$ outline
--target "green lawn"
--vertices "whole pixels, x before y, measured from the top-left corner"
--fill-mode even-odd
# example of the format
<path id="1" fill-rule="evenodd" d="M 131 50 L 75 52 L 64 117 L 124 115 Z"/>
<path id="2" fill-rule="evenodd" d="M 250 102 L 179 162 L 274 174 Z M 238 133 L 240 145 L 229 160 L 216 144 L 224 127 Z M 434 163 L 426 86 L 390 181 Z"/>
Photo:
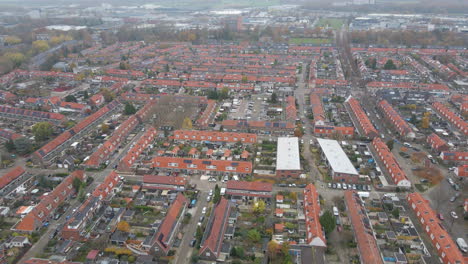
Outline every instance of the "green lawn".
<path id="1" fill-rule="evenodd" d="M 289 44 L 295 44 L 299 45 L 304 44 L 328 44 L 332 43 L 332 40 L 330 39 L 318 38 L 290 38 L 289 40 Z"/>
<path id="2" fill-rule="evenodd" d="M 344 23 L 344 21 L 343 19 L 333 18 L 320 18 L 317 24 L 318 27 L 330 27 L 336 30 L 341 28 Z"/>

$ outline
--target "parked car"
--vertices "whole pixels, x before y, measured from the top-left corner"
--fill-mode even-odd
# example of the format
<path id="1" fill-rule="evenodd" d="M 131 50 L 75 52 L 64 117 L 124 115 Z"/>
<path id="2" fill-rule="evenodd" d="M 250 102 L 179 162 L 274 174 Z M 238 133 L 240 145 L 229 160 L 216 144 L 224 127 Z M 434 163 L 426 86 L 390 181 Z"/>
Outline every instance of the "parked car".
<path id="1" fill-rule="evenodd" d="M 337 186 L 334 182 L 332 185 L 333 190 L 334 189 L 338 188 L 337 187 Z"/>
<path id="2" fill-rule="evenodd" d="M 341 183 L 337 183 L 337 188 L 340 189 L 342 188 Z"/>
<path id="3" fill-rule="evenodd" d="M 196 243 L 196 239 L 194 239 L 190 241 L 189 245 L 190 247 L 194 247 Z"/>
<path id="4" fill-rule="evenodd" d="M 328 188 L 332 188 L 332 183 L 328 183 Z"/>
<path id="5" fill-rule="evenodd" d="M 205 207 L 203 207 L 202 212 L 202 214 L 206 214 L 207 208 Z"/>
<path id="6" fill-rule="evenodd" d="M 342 186 L 343 190 L 347 190 L 348 188 L 346 183 L 343 183 L 343 188 Z"/>
<path id="7" fill-rule="evenodd" d="M 439 213 L 438 212 L 437 216 L 442 222 L 444 219 L 443 215 Z"/>
<path id="8" fill-rule="evenodd" d="M 451 215 L 454 219 L 458 219 L 458 216 L 455 211 L 451 211 L 450 213 Z"/>

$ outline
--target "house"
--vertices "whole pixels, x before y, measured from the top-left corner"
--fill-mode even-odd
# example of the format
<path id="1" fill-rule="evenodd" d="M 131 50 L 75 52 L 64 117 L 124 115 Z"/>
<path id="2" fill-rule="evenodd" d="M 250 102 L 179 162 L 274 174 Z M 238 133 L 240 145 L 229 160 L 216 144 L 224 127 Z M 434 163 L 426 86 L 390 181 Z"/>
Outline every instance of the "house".
<path id="1" fill-rule="evenodd" d="M 411 187 L 411 183 L 407 177 L 406 173 L 401 168 L 393 154 L 385 143 L 381 139 L 377 137 L 372 142 L 372 148 L 376 154 L 379 159 L 383 164 L 393 181 L 398 187 L 409 188 Z"/>
<path id="2" fill-rule="evenodd" d="M 219 160 L 201 159 L 188 158 L 172 157 L 167 157 L 159 156 L 152 159 L 152 168 L 159 168 L 169 172 L 172 171 L 185 173 L 189 171 L 201 172 L 204 173 L 208 172 L 216 174 L 222 175 L 226 173 L 234 173 L 240 175 L 246 175 L 252 173 L 252 162 L 242 161 Z"/>
<path id="3" fill-rule="evenodd" d="M 235 143 L 240 142 L 246 144 L 253 144 L 257 143 L 257 135 L 250 133 L 244 133 L 222 132 L 207 131 L 187 130 L 175 130 L 173 136 L 174 140 L 182 142 L 189 141 L 194 141 L 216 143 L 220 144 L 229 143 Z"/>
<path id="4" fill-rule="evenodd" d="M 3 198 L 10 193 L 18 190 L 22 190 L 26 187 L 32 184 L 34 178 L 31 174 L 27 173 L 23 167 L 17 166 L 4 174 L 0 176 L 0 194 Z"/>
<path id="5" fill-rule="evenodd" d="M 468 177 L 468 164 L 464 164 L 466 165 L 461 165 L 455 168 L 454 173 L 456 175 L 459 177 Z"/>
<path id="6" fill-rule="evenodd" d="M 468 151 L 463 152 L 459 151 L 442 151 L 440 155 L 441 159 L 445 161 L 448 161 L 460 163 L 467 163 L 468 161 Z"/>
<path id="7" fill-rule="evenodd" d="M 61 204 L 71 196 L 75 191 L 72 184 L 74 179 L 77 178 L 83 181 L 86 180 L 86 175 L 83 171 L 79 170 L 73 172 L 68 176 L 35 206 L 32 211 L 31 211 L 15 225 L 12 228 L 12 230 L 23 232 L 31 233 L 38 230 L 50 219 L 51 219 L 55 211 L 58 207 Z"/>
<path id="8" fill-rule="evenodd" d="M 423 198 L 421 194 L 416 192 L 407 194 L 407 199 L 410 206 L 413 210 L 422 226 L 431 240 L 430 240 L 438 254 L 442 263 L 447 264 L 466 263 L 466 259 L 461 252 L 447 231 L 442 227 L 435 211 L 430 206 L 429 201 Z"/>
<path id="9" fill-rule="evenodd" d="M 460 117 L 460 116 L 456 114 L 447 107 L 441 103 L 439 102 L 434 102 L 432 106 L 435 111 L 440 115 L 446 119 L 454 126 L 459 129 L 462 134 L 467 135 L 468 135 L 468 122 L 467 122 Z"/>
<path id="10" fill-rule="evenodd" d="M 215 206 L 213 210 L 204 233 L 201 243 L 200 251 L 199 252 L 199 256 L 203 259 L 214 261 L 218 260 L 222 261 L 228 257 L 230 253 L 230 246 L 224 242 L 225 238 L 225 233 L 229 225 L 229 217 L 231 210 L 235 210 L 231 203 L 226 199 L 222 197 L 219 202 Z M 228 246 L 223 246 L 223 244 L 225 244 Z"/>
<path id="11" fill-rule="evenodd" d="M 158 132 L 153 127 L 149 127 L 145 132 L 136 142 L 133 147 L 129 149 L 127 153 L 120 161 L 118 165 L 118 170 L 124 172 L 131 172 L 134 168 L 135 163 L 144 150 L 152 143 Z"/>
<path id="12" fill-rule="evenodd" d="M 129 233 L 118 230 L 115 230 L 113 234 L 111 235 L 110 240 L 111 244 L 113 245 L 120 246 L 124 246 L 128 238 L 128 234 Z"/>
<path id="13" fill-rule="evenodd" d="M 302 172 L 301 164 L 300 163 L 299 142 L 297 137 L 279 137 L 277 141 L 277 147 L 276 170 L 276 176 L 280 178 L 299 178 Z"/>
<path id="14" fill-rule="evenodd" d="M 158 255 L 167 255 L 173 244 L 177 234 L 188 204 L 188 201 L 182 193 L 178 193 L 176 198 L 170 207 L 166 214 L 165 218 L 159 226 L 156 233 L 150 238 L 149 244 L 143 243 L 143 247 L 147 250 L 152 250 Z"/>
<path id="15" fill-rule="evenodd" d="M 283 217 L 284 211 L 284 210 L 280 208 L 276 208 L 275 211 L 275 216 L 277 217 L 281 217 L 279 218 Z"/>
<path id="16" fill-rule="evenodd" d="M 22 121 L 26 123 L 49 122 L 53 124 L 58 125 L 65 121 L 66 121 L 66 117 L 62 114 L 47 112 L 30 110 L 19 108 L 13 107 L 5 105 L 0 105 L 0 118 L 9 120 L 18 121 Z"/>
<path id="17" fill-rule="evenodd" d="M 58 261 L 47 259 L 34 258 L 30 258 L 30 259 L 25 261 L 24 264 L 81 264 L 81 262 L 62 261 Z"/>
<path id="18" fill-rule="evenodd" d="M 321 148 L 322 152 L 322 156 L 326 163 L 330 169 L 330 173 L 334 181 L 344 182 L 349 183 L 359 183 L 364 179 L 358 176 L 360 176 L 358 172 L 340 145 L 336 140 L 316 138 Z"/>
<path id="19" fill-rule="evenodd" d="M 405 138 L 412 139 L 414 139 L 416 135 L 412 129 L 409 125 L 401 116 L 386 100 L 383 100 L 378 103 L 378 106 L 381 111 L 384 115 L 384 116 L 392 125 L 399 134 L 401 136 Z"/>
<path id="20" fill-rule="evenodd" d="M 175 176 L 168 176 L 148 175 L 144 175 L 143 178 L 143 188 L 146 189 L 153 189 L 166 190 L 176 190 L 181 191 L 185 190 L 187 183 L 187 179 L 183 177 Z"/>
<path id="21" fill-rule="evenodd" d="M 237 198 L 244 199 L 272 198 L 272 194 L 273 186 L 271 183 L 261 182 L 256 182 L 236 181 L 230 180 L 232 181 L 227 181 L 226 186 L 226 194 L 233 199 Z"/>
<path id="22" fill-rule="evenodd" d="M 6 247 L 10 248 L 15 247 L 20 247 L 22 248 L 26 246 L 30 246 L 31 244 L 28 238 L 29 237 L 23 236 L 14 236 L 9 242 L 5 243 Z"/>
<path id="23" fill-rule="evenodd" d="M 282 195 L 278 195 L 280 194 L 276 195 L 276 203 L 283 203 L 284 199 L 284 196 Z"/>
<path id="24" fill-rule="evenodd" d="M 265 121 L 259 121 L 237 120 L 224 120 L 220 123 L 226 131 L 241 132 L 259 133 L 281 135 L 292 135 L 296 127 L 294 122 L 286 121 L 279 121 L 275 122 Z"/>
<path id="25" fill-rule="evenodd" d="M 359 250 L 360 262 L 363 264 L 382 264 L 384 263 L 378 247 L 377 242 L 373 234 L 374 234 L 370 224 L 370 221 L 366 213 L 365 214 L 366 210 L 361 199 L 357 193 L 358 192 L 347 190 L 349 191 L 345 191 L 345 202 L 353 231 L 356 242 Z"/>
<path id="26" fill-rule="evenodd" d="M 446 141 L 439 137 L 437 134 L 433 133 L 432 134 L 428 136 L 426 142 L 430 145 L 431 149 L 437 151 L 435 152 L 439 153 L 443 151 L 447 151 L 449 150 L 449 146 Z"/>
<path id="27" fill-rule="evenodd" d="M 314 185 L 312 184 L 308 184 L 303 191 L 304 195 L 304 211 L 306 227 L 306 240 L 308 245 L 313 246 L 322 247 L 326 247 L 326 241 L 325 234 L 322 227 L 320 223 L 320 203 L 318 193 Z"/>
<path id="28" fill-rule="evenodd" d="M 362 108 L 358 100 L 350 96 L 346 99 L 345 104 L 352 118 L 355 127 L 359 128 L 361 135 L 367 138 L 372 139 L 380 134 L 378 132 L 375 128 L 365 112 Z"/>
<path id="29" fill-rule="evenodd" d="M 7 129 L 0 128 L 0 138 L 1 138 L 7 141 L 12 141 L 21 137 L 23 137 L 22 135 L 18 134 L 11 130 Z"/>

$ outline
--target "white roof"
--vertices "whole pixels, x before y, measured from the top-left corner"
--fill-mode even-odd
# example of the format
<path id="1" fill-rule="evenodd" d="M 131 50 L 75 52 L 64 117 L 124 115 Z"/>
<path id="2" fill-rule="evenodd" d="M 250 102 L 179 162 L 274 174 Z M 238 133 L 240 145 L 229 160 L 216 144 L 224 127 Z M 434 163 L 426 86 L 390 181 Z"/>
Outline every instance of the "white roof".
<path id="1" fill-rule="evenodd" d="M 317 138 L 319 144 L 331 167 L 334 172 L 339 173 L 357 175 L 359 174 L 351 162 L 348 157 L 339 144 L 338 141 L 334 140 Z"/>
<path id="2" fill-rule="evenodd" d="M 279 137 L 277 143 L 277 153 L 276 166 L 276 170 L 301 170 L 300 159 L 298 137 Z"/>

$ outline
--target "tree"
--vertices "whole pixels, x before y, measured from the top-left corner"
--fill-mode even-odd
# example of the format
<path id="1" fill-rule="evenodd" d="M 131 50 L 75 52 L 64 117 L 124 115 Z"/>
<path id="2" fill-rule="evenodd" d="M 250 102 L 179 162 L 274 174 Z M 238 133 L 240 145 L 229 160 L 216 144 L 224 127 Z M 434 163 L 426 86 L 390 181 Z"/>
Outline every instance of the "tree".
<path id="1" fill-rule="evenodd" d="M 4 41 L 5 41 L 6 44 L 10 45 L 14 45 L 18 44 L 22 42 L 20 38 L 16 36 L 7 36 Z"/>
<path id="2" fill-rule="evenodd" d="M 396 207 L 395 207 L 392 212 L 391 212 L 394 218 L 398 219 L 400 214 L 399 209 Z"/>
<path id="3" fill-rule="evenodd" d="M 10 60 L 12 61 L 15 66 L 16 67 L 20 66 L 25 60 L 26 58 L 23 53 L 17 52 L 9 52 L 4 55 L 4 56 Z"/>
<path id="4" fill-rule="evenodd" d="M 101 125 L 101 131 L 104 135 L 105 134 L 109 131 L 109 125 L 108 125 L 104 123 L 102 124 Z"/>
<path id="5" fill-rule="evenodd" d="M 116 95 L 107 89 L 105 88 L 100 90 L 102 91 L 101 92 L 106 102 L 110 102 L 114 99 Z"/>
<path id="6" fill-rule="evenodd" d="M 182 125 L 182 129 L 189 130 L 191 130 L 193 126 L 191 119 L 189 117 L 185 117 L 187 118 L 184 118 Z"/>
<path id="7" fill-rule="evenodd" d="M 132 115 L 136 113 L 136 110 L 132 103 L 128 102 L 126 102 L 125 105 L 124 110 L 124 114 L 127 115 Z"/>
<path id="8" fill-rule="evenodd" d="M 50 48 L 48 42 L 44 40 L 37 40 L 32 43 L 32 45 L 33 49 L 38 52 L 43 52 L 49 49 Z"/>
<path id="9" fill-rule="evenodd" d="M 78 193 L 82 187 L 83 187 L 84 183 L 80 178 L 76 177 L 74 179 L 73 177 L 72 185 L 75 190 L 76 193 Z"/>
<path id="10" fill-rule="evenodd" d="M 68 102 L 77 102 L 77 101 L 76 97 L 72 95 L 69 95 L 65 97 L 65 101 Z"/>
<path id="11" fill-rule="evenodd" d="M 122 61 L 121 61 L 119 65 L 119 69 L 124 70 L 129 70 L 130 68 L 130 64 L 128 62 Z"/>
<path id="12" fill-rule="evenodd" d="M 217 183 L 215 186 L 215 189 L 213 199 L 213 203 L 216 204 L 220 201 L 221 198 L 220 189 Z"/>
<path id="13" fill-rule="evenodd" d="M 267 253 L 269 258 L 271 259 L 275 259 L 275 258 L 278 253 L 279 248 L 279 244 L 276 242 L 272 240 L 268 243 L 267 248 Z"/>
<path id="14" fill-rule="evenodd" d="M 394 144 L 394 140 L 390 139 L 392 140 L 388 140 L 386 143 L 386 144 L 389 149 L 389 150 L 393 150 Z"/>
<path id="15" fill-rule="evenodd" d="M 250 229 L 247 234 L 247 238 L 253 243 L 258 243 L 260 241 L 261 237 L 261 235 L 257 229 Z"/>
<path id="16" fill-rule="evenodd" d="M 120 221 L 117 225 L 117 229 L 123 232 L 130 232 L 130 224 L 129 226 L 128 222 L 124 221 Z"/>
<path id="17" fill-rule="evenodd" d="M 393 60 L 389 59 L 390 60 L 387 60 L 383 68 L 386 70 L 392 70 L 397 69 L 396 65 L 394 64 Z"/>
<path id="18" fill-rule="evenodd" d="M 327 235 L 332 232 L 335 228 L 336 224 L 336 220 L 334 215 L 328 210 L 320 217 L 320 222 L 323 228 L 324 228 L 325 234 L 327 234 Z"/>
<path id="19" fill-rule="evenodd" d="M 32 127 L 32 131 L 34 135 L 36 141 L 43 141 L 49 138 L 52 134 L 53 130 L 52 125 L 48 122 L 39 122 Z"/>
<path id="20" fill-rule="evenodd" d="M 88 99 L 89 98 L 89 94 L 88 91 L 84 91 L 83 96 L 84 99 Z"/>
<path id="21" fill-rule="evenodd" d="M 15 146 L 13 140 L 9 139 L 11 140 L 6 141 L 4 145 L 8 152 L 13 152 L 15 150 Z"/>
<path id="22" fill-rule="evenodd" d="M 277 99 L 277 94 L 274 92 L 271 94 L 270 101 L 272 104 L 276 104 L 278 102 Z"/>
<path id="23" fill-rule="evenodd" d="M 24 137 L 19 137 L 21 138 L 18 138 L 13 141 L 15 149 L 16 149 L 17 153 L 21 154 L 22 155 L 30 153 L 32 150 L 32 144 L 30 140 L 28 138 Z"/>
<path id="24" fill-rule="evenodd" d="M 255 214 L 262 214 L 265 210 L 266 206 L 264 201 L 262 200 L 257 201 L 254 205 L 254 206 L 253 210 Z"/>
<path id="25" fill-rule="evenodd" d="M 428 129 L 430 124 L 430 112 L 425 112 L 422 118 L 421 123 L 421 127 L 424 129 Z"/>

